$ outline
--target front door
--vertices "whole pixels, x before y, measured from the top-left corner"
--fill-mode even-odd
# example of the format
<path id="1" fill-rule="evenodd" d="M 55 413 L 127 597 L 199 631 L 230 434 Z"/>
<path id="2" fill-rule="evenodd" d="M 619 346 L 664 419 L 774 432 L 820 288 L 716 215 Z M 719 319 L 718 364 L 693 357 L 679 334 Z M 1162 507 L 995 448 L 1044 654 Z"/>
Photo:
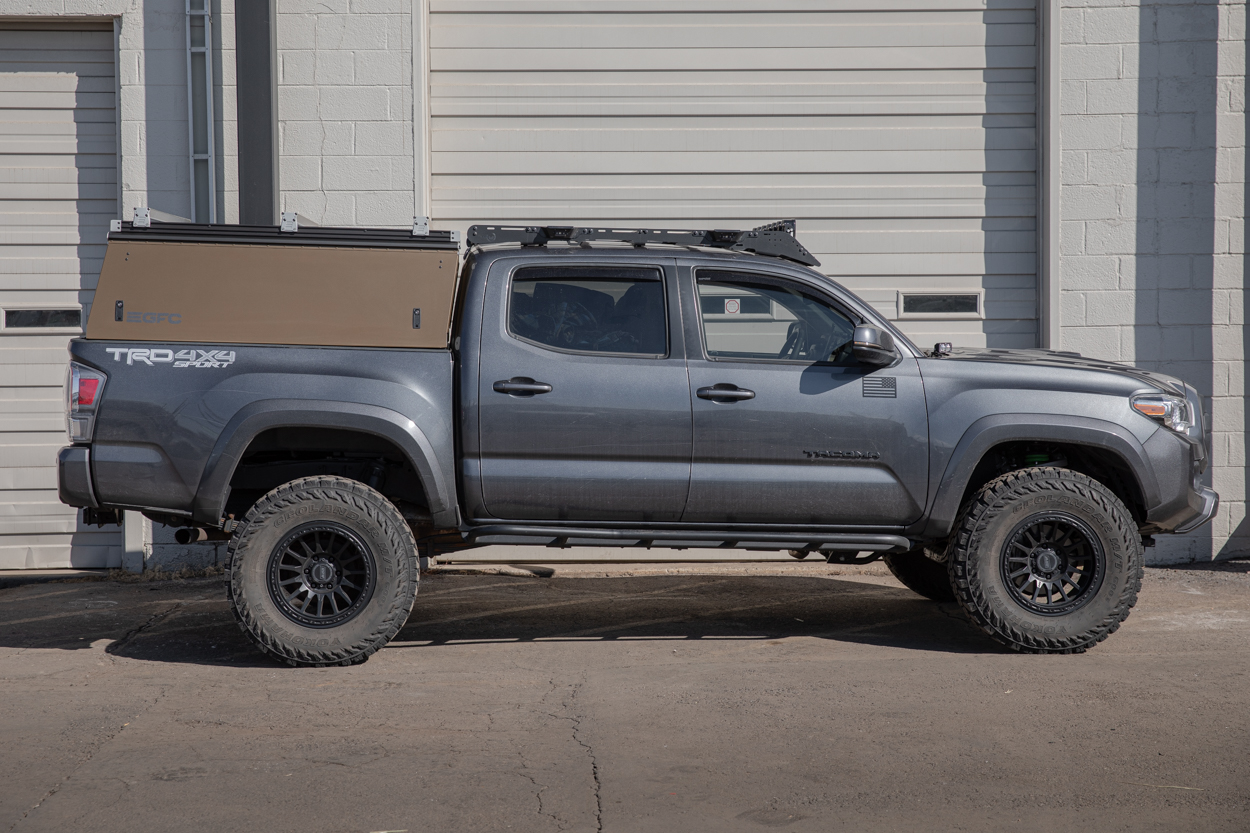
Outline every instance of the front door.
<path id="1" fill-rule="evenodd" d="M 504 292 L 491 286 L 484 315 L 479 384 L 481 478 L 484 503 L 493 517 L 518 520 L 679 521 L 688 491 L 691 448 L 691 406 L 672 267 L 561 265 L 519 267 L 510 274 L 491 273 L 490 281 L 507 280 Z"/>
<path id="2" fill-rule="evenodd" d="M 927 415 L 917 361 L 908 356 L 892 367 L 874 369 L 860 365 L 851 354 L 852 333 L 859 317 L 819 290 L 796 281 L 747 272 L 701 268 L 693 273 L 700 348 L 691 346 L 689 363 L 694 425 L 693 461 L 690 494 L 682 521 L 709 523 L 769 523 L 839 525 L 903 525 L 920 518 L 927 493 L 928 458 Z"/>

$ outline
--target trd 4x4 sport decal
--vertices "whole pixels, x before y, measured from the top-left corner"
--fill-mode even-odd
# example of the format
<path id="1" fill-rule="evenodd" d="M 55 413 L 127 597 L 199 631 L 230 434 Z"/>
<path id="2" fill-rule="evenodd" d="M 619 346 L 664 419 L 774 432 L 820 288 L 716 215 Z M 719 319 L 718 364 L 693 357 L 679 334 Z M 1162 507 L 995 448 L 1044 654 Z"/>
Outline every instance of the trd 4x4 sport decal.
<path id="1" fill-rule="evenodd" d="M 203 368 L 216 368 L 225 367 L 233 363 L 237 357 L 235 351 L 217 350 L 205 350 L 196 348 L 177 350 L 158 348 L 106 348 L 106 352 L 112 354 L 115 361 L 120 362 L 124 354 L 127 365 L 141 363 L 150 366 L 158 364 L 171 364 L 176 368 L 192 367 Z"/>

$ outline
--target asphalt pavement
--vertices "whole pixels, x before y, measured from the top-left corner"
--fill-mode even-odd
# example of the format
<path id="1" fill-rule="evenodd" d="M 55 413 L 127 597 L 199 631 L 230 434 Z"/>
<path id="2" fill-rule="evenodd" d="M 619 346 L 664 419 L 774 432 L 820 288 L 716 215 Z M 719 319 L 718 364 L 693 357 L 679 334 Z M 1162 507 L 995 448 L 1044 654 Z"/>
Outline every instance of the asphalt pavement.
<path id="1" fill-rule="evenodd" d="M 233 623 L 219 578 L 148 582 L 83 579 L 0 588 L 0 831 L 584 831 L 1225 831 L 1250 831 L 1250 562 L 1148 571 L 1139 605 L 1119 632 L 1083 656 L 1021 656 L 998 647 L 970 627 L 955 606 L 927 602 L 901 587 L 881 569 L 802 564 L 649 566 L 446 567 L 424 578 L 415 611 L 396 641 L 360 667 L 323 669 L 279 668 L 253 651 Z"/>

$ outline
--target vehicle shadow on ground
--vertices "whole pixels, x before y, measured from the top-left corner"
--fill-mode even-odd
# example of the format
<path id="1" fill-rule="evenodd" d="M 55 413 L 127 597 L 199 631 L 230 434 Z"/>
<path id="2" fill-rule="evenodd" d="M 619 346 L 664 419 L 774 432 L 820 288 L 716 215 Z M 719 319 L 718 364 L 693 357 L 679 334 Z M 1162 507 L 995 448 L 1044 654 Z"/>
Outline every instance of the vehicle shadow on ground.
<path id="1" fill-rule="evenodd" d="M 485 575 L 435 575 L 426 576 L 409 621 L 385 651 L 408 651 L 484 642 L 608 642 L 622 640 L 769 640 L 804 637 L 942 653 L 998 653 L 1004 650 L 969 625 L 956 603 L 938 604 L 903 589 L 828 577 L 693 575 L 552 578 Z M 224 598 L 217 596 L 220 578 L 184 582 L 182 590 L 171 588 L 157 597 L 107 582 L 92 582 L 43 605 L 34 599 L 0 621 L 0 648 L 100 650 L 111 656 L 147 661 L 243 667 L 269 665 L 238 628 Z"/>

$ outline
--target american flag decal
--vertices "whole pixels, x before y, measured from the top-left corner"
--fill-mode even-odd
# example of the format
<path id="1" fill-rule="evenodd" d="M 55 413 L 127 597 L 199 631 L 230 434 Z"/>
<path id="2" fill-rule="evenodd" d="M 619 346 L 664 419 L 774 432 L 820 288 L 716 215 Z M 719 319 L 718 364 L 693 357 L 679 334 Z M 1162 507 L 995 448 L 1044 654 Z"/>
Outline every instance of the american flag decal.
<path id="1" fill-rule="evenodd" d="M 895 377 L 873 377 L 862 377 L 862 393 L 865 398 L 897 398 L 897 381 Z"/>

